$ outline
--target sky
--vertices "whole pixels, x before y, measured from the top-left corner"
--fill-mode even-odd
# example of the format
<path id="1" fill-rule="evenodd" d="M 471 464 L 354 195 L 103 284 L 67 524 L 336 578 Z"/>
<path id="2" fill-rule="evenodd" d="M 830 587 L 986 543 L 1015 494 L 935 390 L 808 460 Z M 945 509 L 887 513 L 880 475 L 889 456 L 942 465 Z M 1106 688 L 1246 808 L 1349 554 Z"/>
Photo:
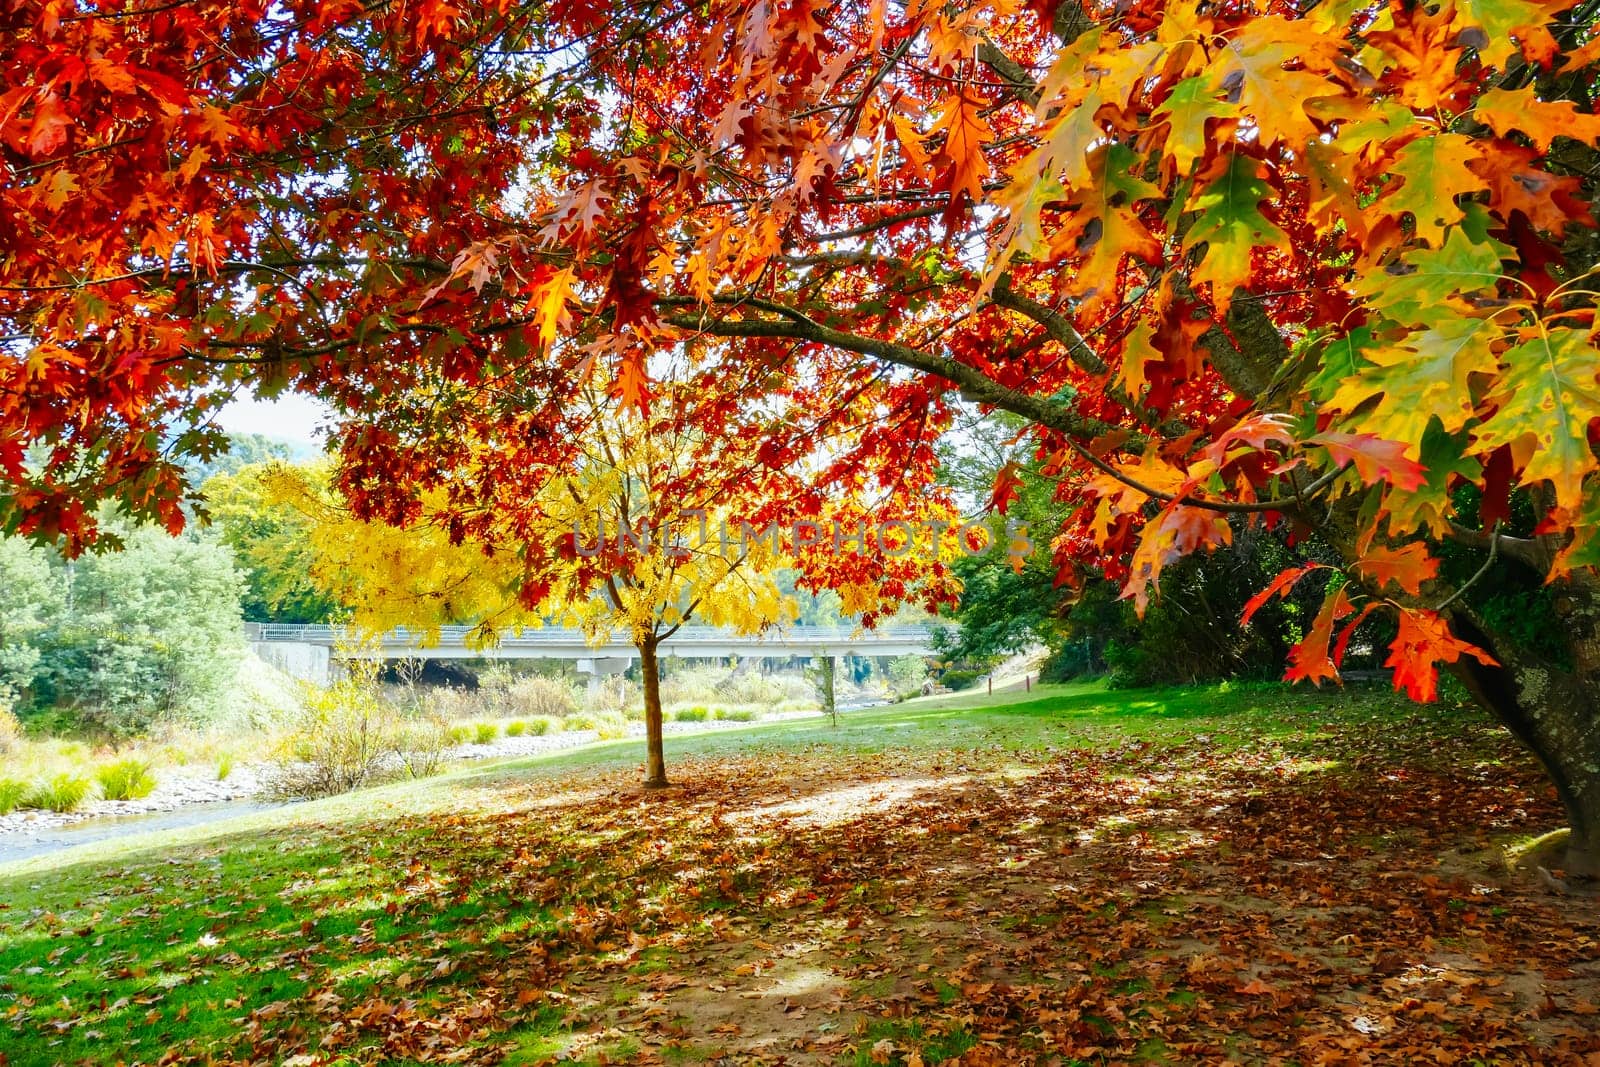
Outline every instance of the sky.
<path id="1" fill-rule="evenodd" d="M 271 400 L 264 400 L 251 393 L 244 393 L 224 407 L 216 420 L 226 430 L 232 433 L 255 433 L 314 451 L 321 450 L 321 435 L 317 432 L 319 427 L 327 427 L 332 421 L 332 410 L 316 399 L 293 393 L 285 393 Z"/>

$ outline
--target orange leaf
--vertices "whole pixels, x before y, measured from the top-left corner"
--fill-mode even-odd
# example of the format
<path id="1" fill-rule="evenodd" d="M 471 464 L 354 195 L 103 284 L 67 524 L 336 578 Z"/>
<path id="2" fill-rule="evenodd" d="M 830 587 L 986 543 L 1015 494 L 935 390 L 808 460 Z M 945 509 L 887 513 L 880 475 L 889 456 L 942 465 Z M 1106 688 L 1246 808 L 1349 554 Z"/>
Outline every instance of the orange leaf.
<path id="1" fill-rule="evenodd" d="M 1420 542 L 1413 542 L 1396 550 L 1382 545 L 1373 547 L 1354 566 L 1355 570 L 1376 581 L 1380 588 L 1392 581 L 1412 596 L 1420 594 L 1422 583 L 1436 576 L 1440 561 L 1430 556 L 1425 545 Z"/>
<path id="2" fill-rule="evenodd" d="M 1471 655 L 1484 665 L 1497 665 L 1497 661 L 1485 651 L 1453 636 L 1444 620 L 1435 612 L 1400 609 L 1399 629 L 1384 665 L 1394 668 L 1394 685 L 1396 690 L 1404 690 L 1413 700 L 1429 702 L 1437 697 L 1437 663 L 1454 663 L 1464 655 Z"/>
<path id="3" fill-rule="evenodd" d="M 1018 464 L 1013 461 L 1007 461 L 997 473 L 989 505 L 1004 515 L 1010 503 L 1017 499 L 1022 485 Z"/>
<path id="4" fill-rule="evenodd" d="M 1341 587 L 1327 597 L 1306 636 L 1290 650 L 1290 666 L 1284 675 L 1287 681 L 1309 680 L 1318 685 L 1324 680 L 1340 682 L 1338 666 L 1329 654 L 1333 625 L 1337 620 L 1350 614 L 1352 610 L 1346 587 Z"/>
<path id="5" fill-rule="evenodd" d="M 628 349 L 622 353 L 617 379 L 615 395 L 619 396 L 625 407 L 635 407 L 641 412 L 647 411 L 650 398 L 648 374 L 645 365 L 644 351 L 637 349 Z"/>
<path id="6" fill-rule="evenodd" d="M 947 98 L 942 107 L 941 114 L 934 126 L 934 131 L 945 130 L 945 139 L 938 157 L 945 167 L 935 184 L 935 190 L 949 190 L 950 200 L 945 219 L 947 226 L 961 210 L 961 195 L 966 194 L 974 203 L 984 199 L 983 182 L 990 172 L 989 163 L 983 152 L 984 147 L 995 138 L 994 131 L 982 116 L 982 109 L 988 106 L 988 101 L 963 94 L 955 94 Z"/>

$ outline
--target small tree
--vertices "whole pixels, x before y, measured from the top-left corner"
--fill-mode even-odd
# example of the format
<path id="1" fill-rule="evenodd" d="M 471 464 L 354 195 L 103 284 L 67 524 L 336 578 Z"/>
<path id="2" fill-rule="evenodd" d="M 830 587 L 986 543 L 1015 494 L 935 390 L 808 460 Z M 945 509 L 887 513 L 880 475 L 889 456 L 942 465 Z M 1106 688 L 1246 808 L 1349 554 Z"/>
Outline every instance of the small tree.
<path id="1" fill-rule="evenodd" d="M 598 646 L 621 630 L 640 660 L 647 740 L 646 785 L 667 786 L 658 648 L 691 620 L 749 635 L 794 620 L 797 608 L 775 580 L 780 567 L 794 567 L 812 589 L 836 587 L 846 610 L 874 619 L 917 592 L 949 598 L 955 588 L 933 545 L 891 545 L 887 552 L 869 536 L 849 542 L 850 551 L 835 554 L 834 522 L 855 531 L 868 519 L 862 500 L 846 490 L 825 497 L 790 468 L 775 468 L 757 455 L 758 433 L 706 435 L 691 391 L 662 386 L 649 412 L 607 413 L 601 395 L 586 395 L 582 434 L 568 463 L 507 485 L 497 509 L 470 523 L 451 521 L 452 506 L 445 492 L 432 490 L 416 501 L 418 518 L 404 528 L 360 521 L 331 496 L 282 468 L 277 475 L 278 494 L 312 517 L 317 574 L 353 607 L 358 625 L 377 632 L 404 626 L 434 638 L 443 624 L 474 623 L 477 642 L 491 647 L 505 631 L 553 623 L 582 627 Z M 455 476 L 467 482 L 491 469 L 503 478 L 509 442 L 493 437 L 473 441 Z M 879 514 L 903 521 L 952 517 L 941 498 L 887 498 Z"/>

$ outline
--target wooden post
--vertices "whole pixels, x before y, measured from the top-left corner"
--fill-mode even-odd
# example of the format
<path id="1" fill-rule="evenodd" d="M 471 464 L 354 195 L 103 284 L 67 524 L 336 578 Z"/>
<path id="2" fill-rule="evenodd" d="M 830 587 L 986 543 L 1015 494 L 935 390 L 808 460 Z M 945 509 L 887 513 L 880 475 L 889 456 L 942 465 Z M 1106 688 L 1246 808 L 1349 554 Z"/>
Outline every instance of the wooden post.
<path id="1" fill-rule="evenodd" d="M 988 675 L 987 681 L 988 685 L 987 686 L 988 692 L 991 696 L 993 692 L 993 676 L 992 673 Z"/>
<path id="2" fill-rule="evenodd" d="M 1031 692 L 1031 674 L 1027 674 L 1029 675 L 1025 675 L 1025 692 Z"/>

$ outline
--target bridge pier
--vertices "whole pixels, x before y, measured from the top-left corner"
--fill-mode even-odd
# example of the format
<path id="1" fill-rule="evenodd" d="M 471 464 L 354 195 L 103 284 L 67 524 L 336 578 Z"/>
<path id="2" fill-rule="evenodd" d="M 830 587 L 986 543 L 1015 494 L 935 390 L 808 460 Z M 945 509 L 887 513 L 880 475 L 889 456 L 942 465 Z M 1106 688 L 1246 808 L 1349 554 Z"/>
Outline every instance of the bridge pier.
<path id="1" fill-rule="evenodd" d="M 577 659 L 575 665 L 579 673 L 586 675 L 587 695 L 591 705 L 598 700 L 603 688 L 603 678 L 623 673 L 633 661 L 628 657 L 587 657 Z"/>

